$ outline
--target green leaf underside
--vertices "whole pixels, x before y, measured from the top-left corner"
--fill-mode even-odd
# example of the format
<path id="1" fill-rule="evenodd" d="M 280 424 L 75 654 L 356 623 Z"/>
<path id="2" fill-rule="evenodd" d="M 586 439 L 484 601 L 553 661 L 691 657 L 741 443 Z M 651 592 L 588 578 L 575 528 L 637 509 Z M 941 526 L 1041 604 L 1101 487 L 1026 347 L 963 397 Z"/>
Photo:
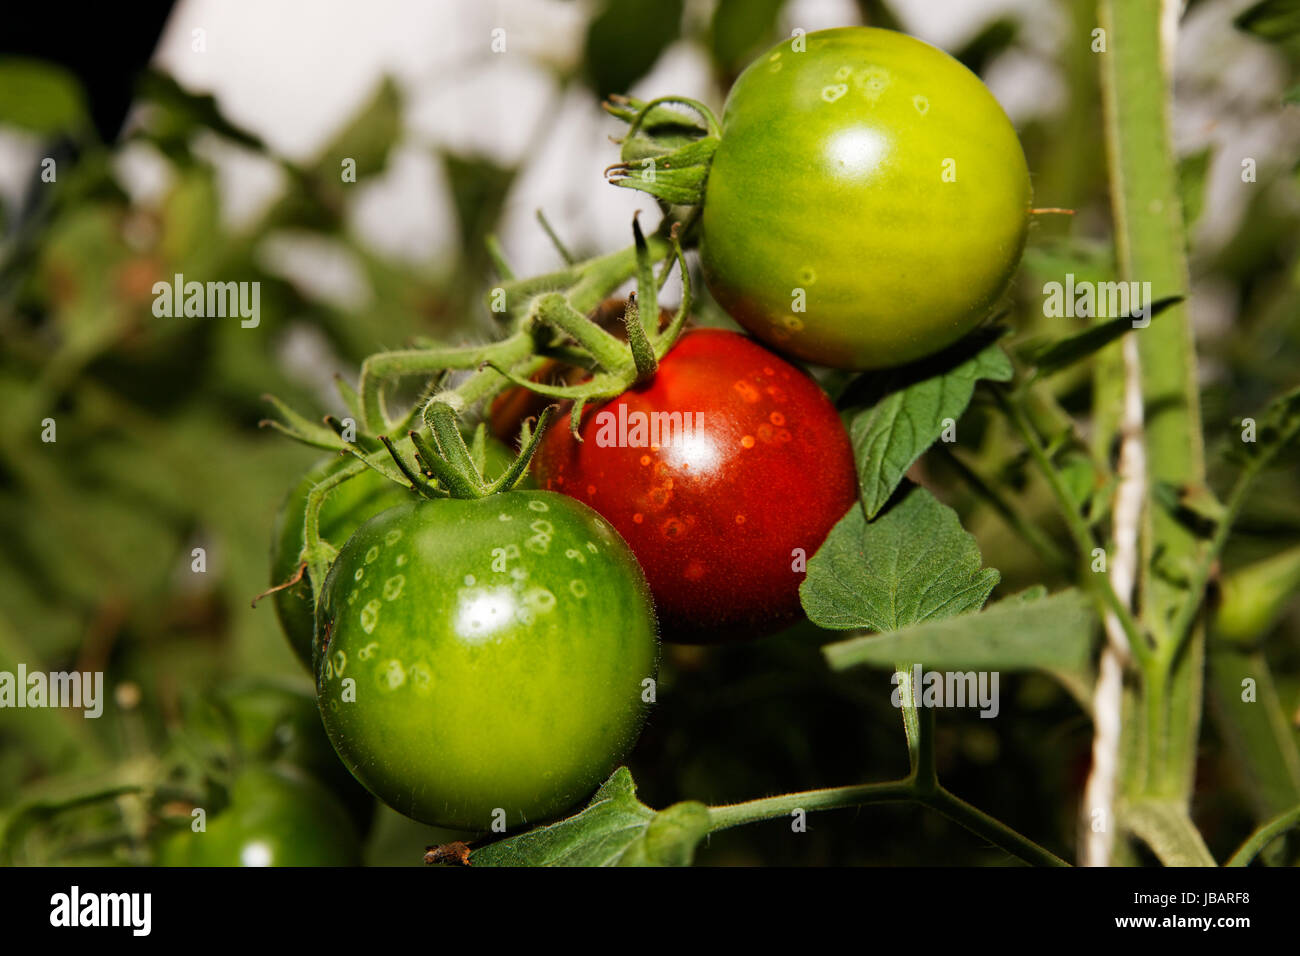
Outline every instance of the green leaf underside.
<path id="1" fill-rule="evenodd" d="M 1012 364 L 997 344 L 990 344 L 972 357 L 947 371 L 911 383 L 886 395 L 853 418 L 850 430 L 859 476 L 861 500 L 868 518 L 874 518 L 885 505 L 911 466 L 943 433 L 946 419 L 956 420 L 968 406 L 977 380 L 1009 381 L 1013 374 Z"/>
<path id="2" fill-rule="evenodd" d="M 981 612 L 927 621 L 885 634 L 856 637 L 828 645 L 822 649 L 831 667 L 837 670 L 863 665 L 892 666 L 896 660 L 921 661 L 925 666 L 1005 670 L 1041 669 L 1066 673 L 1081 673 L 1090 662 L 1097 621 L 1092 603 L 1078 590 L 1068 589 L 1044 598 L 1037 588 L 997 602 Z"/>
<path id="3" fill-rule="evenodd" d="M 828 629 L 864 628 L 876 631 L 892 631 L 917 623 L 949 617 L 981 608 L 1000 578 L 995 569 L 981 569 L 982 559 L 974 538 L 962 529 L 956 514 L 921 487 L 913 487 L 876 520 L 868 524 L 861 508 L 854 507 L 840 520 L 808 564 L 807 576 L 800 589 L 801 601 L 811 621 Z"/>
<path id="4" fill-rule="evenodd" d="M 692 802 L 679 803 L 657 812 L 637 800 L 634 781 L 626 767 L 620 767 L 609 777 L 582 811 L 571 817 L 475 850 L 470 857 L 473 866 L 685 866 L 691 864 L 696 847 L 710 829 L 709 811 L 703 804 Z"/>

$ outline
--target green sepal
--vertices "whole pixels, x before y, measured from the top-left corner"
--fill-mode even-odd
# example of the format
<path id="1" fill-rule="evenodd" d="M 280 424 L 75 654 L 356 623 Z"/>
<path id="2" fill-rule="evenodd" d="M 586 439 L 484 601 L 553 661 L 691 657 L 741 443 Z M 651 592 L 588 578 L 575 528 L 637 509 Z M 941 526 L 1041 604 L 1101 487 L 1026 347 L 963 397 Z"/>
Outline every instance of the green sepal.
<path id="1" fill-rule="evenodd" d="M 721 133 L 715 118 L 703 104 L 685 98 L 667 97 L 647 102 L 618 99 L 606 104 L 607 111 L 629 123 L 629 132 L 622 141 L 621 162 L 606 169 L 606 179 L 616 185 L 645 192 L 667 203 L 679 205 L 698 205 L 703 201 L 704 191 L 713 156 L 721 140 Z M 697 114 L 697 119 L 667 104 L 679 104 Z"/>

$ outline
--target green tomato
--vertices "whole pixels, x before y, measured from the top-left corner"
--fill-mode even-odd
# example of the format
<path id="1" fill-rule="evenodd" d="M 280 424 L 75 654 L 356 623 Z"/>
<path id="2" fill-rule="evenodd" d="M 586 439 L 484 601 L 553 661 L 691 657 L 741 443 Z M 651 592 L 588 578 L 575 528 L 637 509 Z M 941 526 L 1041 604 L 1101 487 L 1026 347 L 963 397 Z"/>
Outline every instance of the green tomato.
<path id="1" fill-rule="evenodd" d="M 317 618 L 316 659 L 318 702 L 327 732 L 342 761 L 368 789 L 391 807 L 420 821 L 454 829 L 483 831 L 499 820 L 512 826 L 551 817 L 588 795 L 632 747 L 644 717 L 646 682 L 654 677 L 657 660 L 656 624 L 646 579 L 620 535 L 594 511 L 569 497 L 542 491 L 516 491 L 478 500 L 418 501 L 395 508 L 367 521 L 343 547 L 328 576 Z"/>
<path id="2" fill-rule="evenodd" d="M 343 804 L 360 833 L 367 833 L 373 821 L 376 805 L 372 796 L 362 788 L 340 763 L 324 731 L 313 693 L 306 689 L 266 680 L 248 680 L 222 686 L 186 715 L 186 727 L 206 741 L 213 742 L 234 766 L 262 763 L 288 764 L 303 770 L 328 789 Z"/>
<path id="3" fill-rule="evenodd" d="M 338 485 L 322 504 L 319 522 L 321 537 L 340 546 L 367 518 L 412 499 L 414 493 L 368 468 L 361 474 Z M 288 581 L 296 574 L 304 544 L 303 540 L 307 495 L 317 483 L 350 463 L 350 459 L 332 457 L 319 463 L 306 474 L 287 496 L 277 517 L 272 537 L 271 578 L 273 585 Z M 312 585 L 305 571 L 297 583 L 273 594 L 276 613 L 291 647 L 306 667 L 311 668 L 311 648 L 314 623 Z"/>
<path id="4" fill-rule="evenodd" d="M 884 368 L 919 359 L 954 343 L 986 318 L 1016 269 L 1026 238 L 1031 189 L 1024 153 L 1009 119 L 980 79 L 946 53 L 912 37 L 881 29 L 851 27 L 815 32 L 777 45 L 747 68 L 732 87 L 725 104 L 721 141 L 712 163 L 703 204 L 701 262 L 711 293 L 737 322 L 775 348 L 806 360 L 848 369 Z"/>
<path id="5" fill-rule="evenodd" d="M 361 864 L 361 846 L 346 811 L 332 797 L 308 776 L 290 768 L 257 766 L 240 773 L 231 786 L 228 805 L 206 821 L 205 831 L 184 830 L 163 842 L 157 860 L 162 866 L 349 866 Z"/>
<path id="6" fill-rule="evenodd" d="M 387 509 L 412 500 L 412 492 L 370 469 L 340 484 L 326 498 L 321 507 L 319 527 L 322 538 L 340 547 L 366 519 Z M 273 586 L 288 581 L 297 573 L 304 544 L 303 539 L 307 494 L 323 479 L 352 463 L 354 459 L 335 456 L 321 461 L 307 473 L 287 496 L 277 517 L 273 532 L 271 559 L 271 577 Z M 295 654 L 310 670 L 312 659 L 311 647 L 314 624 L 312 585 L 305 571 L 297 583 L 273 594 L 274 606 L 283 630 Z M 484 473 L 489 479 L 502 474 L 514 456 L 502 443 L 490 439 L 486 444 Z M 528 487 L 529 481 L 526 477 L 519 487 Z"/>

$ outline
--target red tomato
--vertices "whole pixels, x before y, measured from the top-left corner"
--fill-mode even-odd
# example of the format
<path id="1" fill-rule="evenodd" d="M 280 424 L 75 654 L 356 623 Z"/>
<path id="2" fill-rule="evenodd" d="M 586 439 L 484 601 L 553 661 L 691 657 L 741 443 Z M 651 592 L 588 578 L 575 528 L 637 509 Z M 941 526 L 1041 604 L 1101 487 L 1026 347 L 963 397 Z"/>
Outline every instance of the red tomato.
<path id="1" fill-rule="evenodd" d="M 534 458 L 534 473 L 542 487 L 567 494 L 593 507 L 622 533 L 644 570 L 653 592 L 665 640 L 699 643 L 754 637 L 778 630 L 801 617 L 798 590 L 807 560 L 856 499 L 856 477 L 850 442 L 833 405 L 809 376 L 741 334 L 708 328 L 687 332 L 660 365 L 654 379 L 584 413 L 581 444 L 572 437 L 567 416 L 556 419 Z"/>

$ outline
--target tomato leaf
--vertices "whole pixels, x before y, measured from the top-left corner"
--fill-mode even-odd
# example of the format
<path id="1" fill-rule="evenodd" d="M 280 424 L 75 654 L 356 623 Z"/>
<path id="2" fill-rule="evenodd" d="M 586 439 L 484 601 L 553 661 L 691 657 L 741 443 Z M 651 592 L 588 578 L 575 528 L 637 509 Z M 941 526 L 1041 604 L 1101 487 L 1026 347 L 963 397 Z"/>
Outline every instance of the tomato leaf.
<path id="1" fill-rule="evenodd" d="M 342 192 L 346 187 L 342 185 L 340 173 L 344 159 L 355 163 L 355 181 L 360 181 L 380 174 L 386 166 L 392 151 L 402 134 L 402 96 L 397 84 L 385 75 L 367 102 L 335 134 L 311 165 L 310 171 L 323 182 Z"/>
<path id="2" fill-rule="evenodd" d="M 991 22 L 954 54 L 959 61 L 975 74 L 982 75 L 988 65 L 999 56 L 1015 45 L 1020 33 L 1020 22 L 1004 16 Z"/>
<path id="3" fill-rule="evenodd" d="M 1253 472 L 1262 471 L 1280 451 L 1300 436 L 1300 386 L 1274 399 L 1258 417 L 1241 419 L 1241 442 L 1231 442 L 1224 457 Z"/>
<path id="4" fill-rule="evenodd" d="M 583 59 L 587 81 L 600 98 L 626 91 L 652 68 L 662 52 L 680 36 L 684 0 L 606 0 L 589 23 Z"/>
<path id="5" fill-rule="evenodd" d="M 781 38 L 777 21 L 786 0 L 720 0 L 714 11 L 710 31 L 710 39 L 714 63 L 718 65 L 730 76 L 738 75 L 756 56 Z"/>
<path id="6" fill-rule="evenodd" d="M 1133 321 L 1138 316 L 1131 314 L 1113 318 L 1091 326 L 1073 335 L 1045 343 L 1031 343 L 1021 348 L 1018 353 L 1026 361 L 1034 365 L 1038 376 L 1043 377 L 1056 373 L 1093 354 L 1134 328 Z M 1183 300 L 1183 296 L 1169 296 L 1150 302 L 1150 319 Z"/>
<path id="7" fill-rule="evenodd" d="M 1209 709 L 1233 766 L 1239 769 L 1239 780 L 1248 796 L 1258 822 L 1262 822 L 1300 802 L 1300 738 L 1289 719 L 1284 699 L 1263 652 L 1224 640 L 1222 634 L 1216 632 L 1209 646 L 1206 683 L 1211 705 Z M 1243 681 L 1248 678 L 1254 682 L 1254 695 L 1243 694 Z"/>
<path id="8" fill-rule="evenodd" d="M 197 132 L 208 131 L 254 151 L 267 152 L 267 147 L 257 135 L 231 122 L 222 112 L 214 96 L 191 92 L 169 75 L 150 69 L 142 75 L 139 84 L 139 95 L 148 101 L 159 115 L 149 126 L 149 135 L 165 152 L 174 157 L 182 155 L 178 148 L 180 141 L 188 142 Z"/>
<path id="9" fill-rule="evenodd" d="M 1252 34 L 1261 39 L 1274 42 L 1281 42 L 1300 35 L 1300 4 L 1294 0 L 1262 0 L 1238 15 L 1234 20 L 1234 25 L 1239 29 Z"/>
<path id="10" fill-rule="evenodd" d="M 47 136 L 69 133 L 83 133 L 92 128 L 85 95 L 75 76 L 59 65 L 38 60 L 18 57 L 6 57 L 0 64 L 0 123 Z"/>
<path id="11" fill-rule="evenodd" d="M 440 155 L 449 184 L 459 231 L 460 247 L 467 258 L 481 260 L 485 254 L 485 240 L 500 219 L 506 198 L 515 181 L 516 170 L 510 167 L 500 166 L 486 157 L 456 154 L 445 150 Z M 486 263 L 480 262 L 474 267 L 480 271 Z"/>
<path id="12" fill-rule="evenodd" d="M 1041 670 L 1052 674 L 1072 693 L 1086 701 L 1091 681 L 1090 664 L 1098 621 L 1091 601 L 1074 588 L 1044 598 L 1042 588 L 1035 588 L 995 603 L 983 611 L 923 622 L 884 634 L 859 636 L 827 645 L 822 649 L 830 667 L 836 671 L 864 665 L 891 667 L 899 660 L 917 661 L 927 667 L 986 670 Z"/>
<path id="13" fill-rule="evenodd" d="M 894 492 L 910 467 L 943 433 L 949 421 L 955 422 L 969 404 L 977 380 L 1009 381 L 1014 373 L 1010 361 L 994 342 L 957 365 L 937 373 L 914 378 L 915 373 L 902 373 L 909 381 L 902 387 L 888 392 L 873 405 L 857 414 L 851 424 L 850 431 L 857 464 L 862 504 L 868 518 L 875 518 Z"/>
<path id="14" fill-rule="evenodd" d="M 475 850 L 470 856 L 472 866 L 683 866 L 691 864 L 696 846 L 710 830 L 709 809 L 697 802 L 682 802 L 657 812 L 637 800 L 634 781 L 626 767 L 620 767 L 609 777 L 582 811 L 571 817 Z"/>
<path id="15" fill-rule="evenodd" d="M 948 617 L 981 608 L 1001 576 L 995 569 L 981 569 L 982 559 L 974 538 L 962 529 L 956 514 L 921 487 L 912 487 L 876 520 L 868 524 L 861 508 L 854 507 L 838 522 L 807 566 L 807 576 L 800 588 L 801 601 L 812 623 L 831 629 L 865 628 L 876 631 L 892 631 L 918 623 Z"/>

